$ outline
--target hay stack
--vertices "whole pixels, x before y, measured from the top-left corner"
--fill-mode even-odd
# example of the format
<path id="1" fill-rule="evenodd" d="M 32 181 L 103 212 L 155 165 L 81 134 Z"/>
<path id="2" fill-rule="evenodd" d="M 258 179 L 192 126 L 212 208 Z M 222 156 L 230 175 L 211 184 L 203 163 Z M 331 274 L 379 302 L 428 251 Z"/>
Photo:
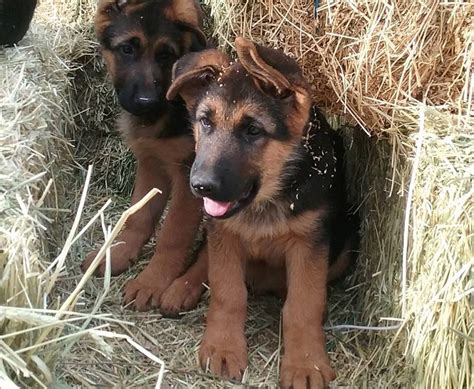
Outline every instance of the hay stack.
<path id="1" fill-rule="evenodd" d="M 0 56 L 1 153 L 0 236 L 0 267 L 3 271 L 0 283 L 0 325 L 2 337 L 0 341 L 0 353 L 5 359 L 0 362 L 0 386 L 6 387 L 10 375 L 21 377 L 19 381 L 31 385 L 31 378 L 37 382 L 47 382 L 50 375 L 50 363 L 56 353 L 52 346 L 43 356 L 36 355 L 36 344 L 41 342 L 42 330 L 33 331 L 35 327 L 48 326 L 55 336 L 61 333 L 62 324 L 42 310 L 47 308 L 45 299 L 49 296 L 50 288 L 41 277 L 47 265 L 44 254 L 49 251 L 46 229 L 56 216 L 60 205 L 55 204 L 63 194 L 65 176 L 70 173 L 70 169 L 58 169 L 58 165 L 66 167 L 71 164 L 70 148 L 64 136 L 65 130 L 72 125 L 72 113 L 67 99 L 70 82 L 68 77 L 69 63 L 64 63 L 62 57 L 70 50 L 69 41 L 62 36 L 53 44 L 47 32 L 34 25 L 33 30 L 18 48 L 0 49 Z M 11 309 L 7 307 L 22 307 L 26 309 Z"/>
<path id="2" fill-rule="evenodd" d="M 346 367 L 339 382 L 345 384 L 447 388 L 469 387 L 473 385 L 473 344 L 474 318 L 469 299 L 472 295 L 472 267 L 474 263 L 472 246 L 474 127 L 472 112 L 473 78 L 473 5 L 465 1 L 441 2 L 432 0 L 385 2 L 322 1 L 314 18 L 313 2 L 300 0 L 217 1 L 206 0 L 216 23 L 215 34 L 222 47 L 229 50 L 235 35 L 242 35 L 271 46 L 281 48 L 298 59 L 312 84 L 315 101 L 330 113 L 336 114 L 338 122 L 357 123 L 366 133 L 352 127 L 343 131 L 346 138 L 351 195 L 359 206 L 363 218 L 361 255 L 354 286 L 349 293 L 356 293 L 353 315 L 344 317 L 352 324 L 369 326 L 355 335 L 348 336 L 338 345 L 347 355 L 347 346 L 355 364 Z"/>
<path id="3" fill-rule="evenodd" d="M 62 297 L 57 290 L 64 276 L 64 265 L 71 247 L 66 239 L 77 202 L 74 189 L 79 190 L 84 182 L 84 174 L 78 174 L 71 138 L 77 129 L 76 120 L 83 107 L 75 92 L 75 77 L 88 58 L 95 58 L 95 46 L 90 39 L 95 0 L 83 1 L 74 5 L 67 1 L 43 0 L 37 10 L 29 32 L 17 47 L 0 49 L 0 267 L 2 271 L 0 277 L 0 388 L 29 387 L 44 387 L 54 381 L 56 363 L 65 346 L 91 332 L 80 327 L 92 317 L 76 312 L 77 294 L 71 294 L 76 284 Z"/>

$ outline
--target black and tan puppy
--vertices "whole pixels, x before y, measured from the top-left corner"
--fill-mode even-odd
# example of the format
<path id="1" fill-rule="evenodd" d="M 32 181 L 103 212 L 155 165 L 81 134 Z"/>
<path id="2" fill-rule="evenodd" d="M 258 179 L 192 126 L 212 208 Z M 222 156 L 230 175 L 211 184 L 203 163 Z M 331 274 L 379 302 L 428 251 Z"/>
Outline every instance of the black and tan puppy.
<path id="1" fill-rule="evenodd" d="M 323 325 L 326 307 L 327 282 L 344 274 L 355 258 L 353 251 L 357 242 L 357 223 L 348 216 L 344 183 L 342 142 L 316 108 L 312 107 L 309 89 L 296 62 L 279 51 L 265 48 L 239 37 L 236 43 L 238 60 L 234 63 L 224 54 L 215 50 L 186 55 L 175 64 L 174 80 L 168 92 L 169 99 L 181 95 L 186 102 L 192 120 L 196 142 L 196 156 L 191 172 L 190 182 L 193 192 L 204 200 L 204 208 L 210 219 L 208 226 L 210 301 L 207 326 L 200 350 L 200 361 L 203 366 L 208 365 L 213 373 L 239 379 L 247 365 L 247 348 L 244 333 L 247 299 L 247 284 L 258 290 L 285 291 L 286 297 L 283 312 L 283 331 L 284 351 L 280 381 L 285 388 L 321 388 L 336 377 L 326 352 Z"/>
<path id="2" fill-rule="evenodd" d="M 152 306 L 159 306 L 164 313 L 173 314 L 192 307 L 197 303 L 203 290 L 202 282 L 207 279 L 207 250 L 202 250 L 195 264 L 182 276 L 186 262 L 194 243 L 202 217 L 200 201 L 193 196 L 189 188 L 189 172 L 194 156 L 194 141 L 185 106 L 182 102 L 167 101 L 165 96 L 171 81 L 172 66 L 179 57 L 186 53 L 203 49 L 207 45 L 201 29 L 202 21 L 199 5 L 193 0 L 102 0 L 99 4 L 95 22 L 96 33 L 101 44 L 102 54 L 123 110 L 119 122 L 119 129 L 137 160 L 137 169 L 132 203 L 136 203 L 153 188 L 161 189 L 162 194 L 158 195 L 136 214 L 131 216 L 112 249 L 111 261 L 112 275 L 120 274 L 136 261 L 141 249 L 153 233 L 169 198 L 171 198 L 168 214 L 157 239 L 157 247 L 150 262 L 137 278 L 128 282 L 124 292 L 124 303 L 135 300 L 134 305 L 139 310 L 145 310 Z M 95 252 L 89 255 L 82 266 L 86 270 L 95 256 Z M 97 274 L 103 274 L 105 264 L 101 264 Z"/>

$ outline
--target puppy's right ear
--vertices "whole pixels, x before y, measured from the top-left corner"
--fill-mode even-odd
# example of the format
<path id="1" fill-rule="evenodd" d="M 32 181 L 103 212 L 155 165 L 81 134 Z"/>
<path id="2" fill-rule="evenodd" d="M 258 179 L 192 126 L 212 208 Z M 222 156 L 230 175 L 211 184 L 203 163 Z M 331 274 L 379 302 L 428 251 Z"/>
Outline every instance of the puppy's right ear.
<path id="1" fill-rule="evenodd" d="M 107 28 L 116 17 L 123 13 L 128 4 L 129 0 L 100 0 L 98 4 L 97 10 L 95 16 L 94 24 L 95 28 L 96 36 L 101 40 Z"/>
<path id="2" fill-rule="evenodd" d="M 172 83 L 169 88 L 166 96 L 168 100 L 173 100 L 179 95 L 185 102 L 188 109 L 190 109 L 195 105 L 196 101 L 202 94 L 209 84 L 218 78 L 219 73 L 224 69 L 230 65 L 230 59 L 226 54 L 214 49 L 204 50 L 204 51 L 187 54 L 179 59 L 173 66 Z"/>
<path id="3" fill-rule="evenodd" d="M 129 0 L 100 0 L 98 6 L 98 11 L 101 12 L 107 13 L 111 13 L 115 12 L 118 13 L 127 5 L 128 1 Z"/>

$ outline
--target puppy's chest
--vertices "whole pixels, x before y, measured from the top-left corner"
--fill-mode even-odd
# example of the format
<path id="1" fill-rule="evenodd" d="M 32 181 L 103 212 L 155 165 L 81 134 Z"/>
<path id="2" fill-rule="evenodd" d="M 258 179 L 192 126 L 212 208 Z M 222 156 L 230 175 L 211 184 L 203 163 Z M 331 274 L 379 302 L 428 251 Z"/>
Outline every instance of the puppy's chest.
<path id="1" fill-rule="evenodd" d="M 269 205 L 258 212 L 253 211 L 253 219 L 244 217 L 249 215 L 242 214 L 237 223 L 234 221 L 225 222 L 226 228 L 231 230 L 234 234 L 238 236 L 247 254 L 247 259 L 264 261 L 274 265 L 280 265 L 285 258 L 288 249 L 302 242 L 306 242 L 311 245 L 315 242 L 327 213 L 326 208 L 320 208 L 312 210 L 293 216 L 284 208 L 284 203 Z"/>
<path id="2" fill-rule="evenodd" d="M 238 214 L 235 219 L 223 223 L 234 233 L 240 236 L 244 242 L 249 243 L 256 241 L 260 242 L 265 241 L 271 241 L 276 238 L 289 234 L 291 230 L 290 224 L 288 219 L 289 213 L 285 202 L 278 202 L 276 203 L 267 203 L 255 206 Z"/>

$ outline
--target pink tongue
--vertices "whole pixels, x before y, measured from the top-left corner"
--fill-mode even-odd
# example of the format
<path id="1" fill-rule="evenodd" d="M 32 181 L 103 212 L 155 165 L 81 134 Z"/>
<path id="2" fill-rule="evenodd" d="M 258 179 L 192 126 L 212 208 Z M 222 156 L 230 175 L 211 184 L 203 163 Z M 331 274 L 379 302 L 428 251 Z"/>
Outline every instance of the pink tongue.
<path id="1" fill-rule="evenodd" d="M 204 197 L 204 206 L 206 213 L 207 213 L 211 216 L 216 217 L 222 216 L 229 210 L 233 203 L 229 202 L 220 202 L 212 200 L 206 197 Z"/>

